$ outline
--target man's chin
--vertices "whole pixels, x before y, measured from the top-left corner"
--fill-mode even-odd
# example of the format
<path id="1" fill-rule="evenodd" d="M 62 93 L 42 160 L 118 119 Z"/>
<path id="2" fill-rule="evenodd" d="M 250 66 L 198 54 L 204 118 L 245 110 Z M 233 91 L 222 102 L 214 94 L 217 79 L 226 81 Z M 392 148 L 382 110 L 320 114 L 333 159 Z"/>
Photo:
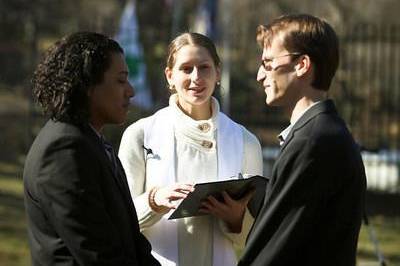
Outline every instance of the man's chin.
<path id="1" fill-rule="evenodd" d="M 111 125 L 123 125 L 127 120 L 127 116 L 123 116 L 116 118 L 111 121 L 110 120 L 108 124 Z"/>
<path id="2" fill-rule="evenodd" d="M 265 101 L 268 106 L 274 106 L 274 100 L 273 99 L 269 99 L 268 96 Z"/>
<path id="3" fill-rule="evenodd" d="M 266 100 L 266 105 L 268 106 L 275 107 L 282 106 L 275 100 L 268 100 L 268 97 Z"/>

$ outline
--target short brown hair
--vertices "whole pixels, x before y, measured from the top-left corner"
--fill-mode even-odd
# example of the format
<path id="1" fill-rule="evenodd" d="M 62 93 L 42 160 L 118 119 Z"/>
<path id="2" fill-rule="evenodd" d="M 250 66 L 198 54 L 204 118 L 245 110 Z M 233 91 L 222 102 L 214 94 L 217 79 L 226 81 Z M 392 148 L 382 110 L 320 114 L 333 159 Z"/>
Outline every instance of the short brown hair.
<path id="1" fill-rule="evenodd" d="M 325 21 L 313 16 L 305 14 L 298 14 L 296 15 L 285 15 L 273 20 L 269 25 L 259 25 L 257 29 L 257 40 L 262 48 L 270 46 L 272 41 L 276 36 L 281 35 L 283 41 L 283 45 L 289 52 L 296 53 L 305 54 L 309 56 L 314 65 L 314 79 L 311 85 L 317 89 L 327 91 L 336 72 L 339 62 L 339 44 L 337 36 L 332 27 Z"/>

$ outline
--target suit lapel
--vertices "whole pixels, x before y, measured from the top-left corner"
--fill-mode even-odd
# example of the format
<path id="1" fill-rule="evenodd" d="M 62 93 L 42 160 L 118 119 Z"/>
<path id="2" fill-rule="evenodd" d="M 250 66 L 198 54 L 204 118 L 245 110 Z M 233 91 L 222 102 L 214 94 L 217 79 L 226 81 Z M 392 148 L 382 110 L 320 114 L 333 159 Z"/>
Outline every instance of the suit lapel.
<path id="1" fill-rule="evenodd" d="M 116 177 L 120 185 L 120 187 L 123 192 L 123 194 L 125 197 L 130 206 L 134 206 L 130 193 L 128 184 L 124 169 L 118 157 L 116 157 L 117 163 L 117 175 Z"/>
<path id="2" fill-rule="evenodd" d="M 283 151 L 287 146 L 293 138 L 297 130 L 301 129 L 304 126 L 311 120 L 315 117 L 321 113 L 330 112 L 338 113 L 337 112 L 335 106 L 332 100 L 328 99 L 321 102 L 313 106 L 303 114 L 300 118 L 294 125 L 292 129 L 281 147 L 279 156 L 278 156 L 277 160 L 278 162 L 279 158 Z"/>
<path id="3" fill-rule="evenodd" d="M 295 136 L 297 131 L 304 127 L 306 124 L 317 116 L 322 113 L 337 113 L 335 106 L 332 100 L 328 99 L 313 106 L 303 114 L 295 124 L 282 145 L 278 156 L 273 167 L 271 181 L 271 185 L 273 185 L 276 178 L 278 178 L 276 173 L 281 157 L 285 154 L 284 151 L 285 149 L 293 139 Z M 267 196 L 266 198 L 265 200 L 267 200 Z"/>
<path id="4" fill-rule="evenodd" d="M 332 100 L 325 100 L 320 103 L 313 106 L 308 110 L 304 114 L 294 125 L 292 129 L 281 147 L 280 152 L 274 164 L 272 171 L 272 175 L 267 187 L 263 205 L 259 213 L 261 215 L 266 212 L 265 208 L 266 209 L 270 203 L 270 199 L 272 195 L 273 188 L 276 181 L 279 177 L 277 174 L 281 158 L 285 153 L 285 149 L 295 136 L 296 132 L 307 124 L 311 120 L 320 114 L 326 112 L 333 113 L 337 113 L 335 106 Z M 250 239 L 250 237 L 257 226 L 261 217 L 257 217 L 256 221 L 254 222 L 253 226 L 250 231 L 248 239 Z"/>
<path id="5" fill-rule="evenodd" d="M 84 125 L 83 130 L 84 134 L 91 140 L 99 156 L 99 158 L 109 173 L 115 180 L 125 200 L 131 203 L 131 200 L 127 182 L 125 176 L 124 171 L 120 162 L 116 154 L 117 168 L 115 172 L 113 169 L 112 164 L 98 135 L 91 129 L 89 125 Z"/>

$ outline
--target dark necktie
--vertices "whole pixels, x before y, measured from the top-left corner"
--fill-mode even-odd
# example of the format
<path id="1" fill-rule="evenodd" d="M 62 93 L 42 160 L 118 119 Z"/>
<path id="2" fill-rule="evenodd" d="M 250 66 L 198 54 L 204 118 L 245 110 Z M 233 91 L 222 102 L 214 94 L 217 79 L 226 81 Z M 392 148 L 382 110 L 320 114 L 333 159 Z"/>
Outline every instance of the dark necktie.
<path id="1" fill-rule="evenodd" d="M 106 152 L 111 162 L 112 169 L 114 174 L 116 175 L 117 171 L 117 162 L 116 155 L 112 146 L 111 143 L 110 143 L 102 137 L 102 141 Z"/>

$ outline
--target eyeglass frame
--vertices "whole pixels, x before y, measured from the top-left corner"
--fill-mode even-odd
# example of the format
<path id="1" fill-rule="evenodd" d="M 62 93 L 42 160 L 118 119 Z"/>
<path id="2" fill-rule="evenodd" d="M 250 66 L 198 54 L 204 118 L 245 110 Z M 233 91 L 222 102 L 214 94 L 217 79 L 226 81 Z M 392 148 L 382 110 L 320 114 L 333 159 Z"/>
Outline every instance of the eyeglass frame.
<path id="1" fill-rule="evenodd" d="M 265 71 L 268 71 L 275 70 L 284 64 L 276 66 L 277 67 L 273 67 L 269 64 L 272 64 L 275 59 L 277 59 L 289 56 L 298 56 L 296 57 L 303 55 L 303 53 L 295 52 L 291 53 L 289 53 L 282 55 L 265 59 L 261 60 L 261 65 Z M 265 65 L 268 64 L 270 65 Z"/>

